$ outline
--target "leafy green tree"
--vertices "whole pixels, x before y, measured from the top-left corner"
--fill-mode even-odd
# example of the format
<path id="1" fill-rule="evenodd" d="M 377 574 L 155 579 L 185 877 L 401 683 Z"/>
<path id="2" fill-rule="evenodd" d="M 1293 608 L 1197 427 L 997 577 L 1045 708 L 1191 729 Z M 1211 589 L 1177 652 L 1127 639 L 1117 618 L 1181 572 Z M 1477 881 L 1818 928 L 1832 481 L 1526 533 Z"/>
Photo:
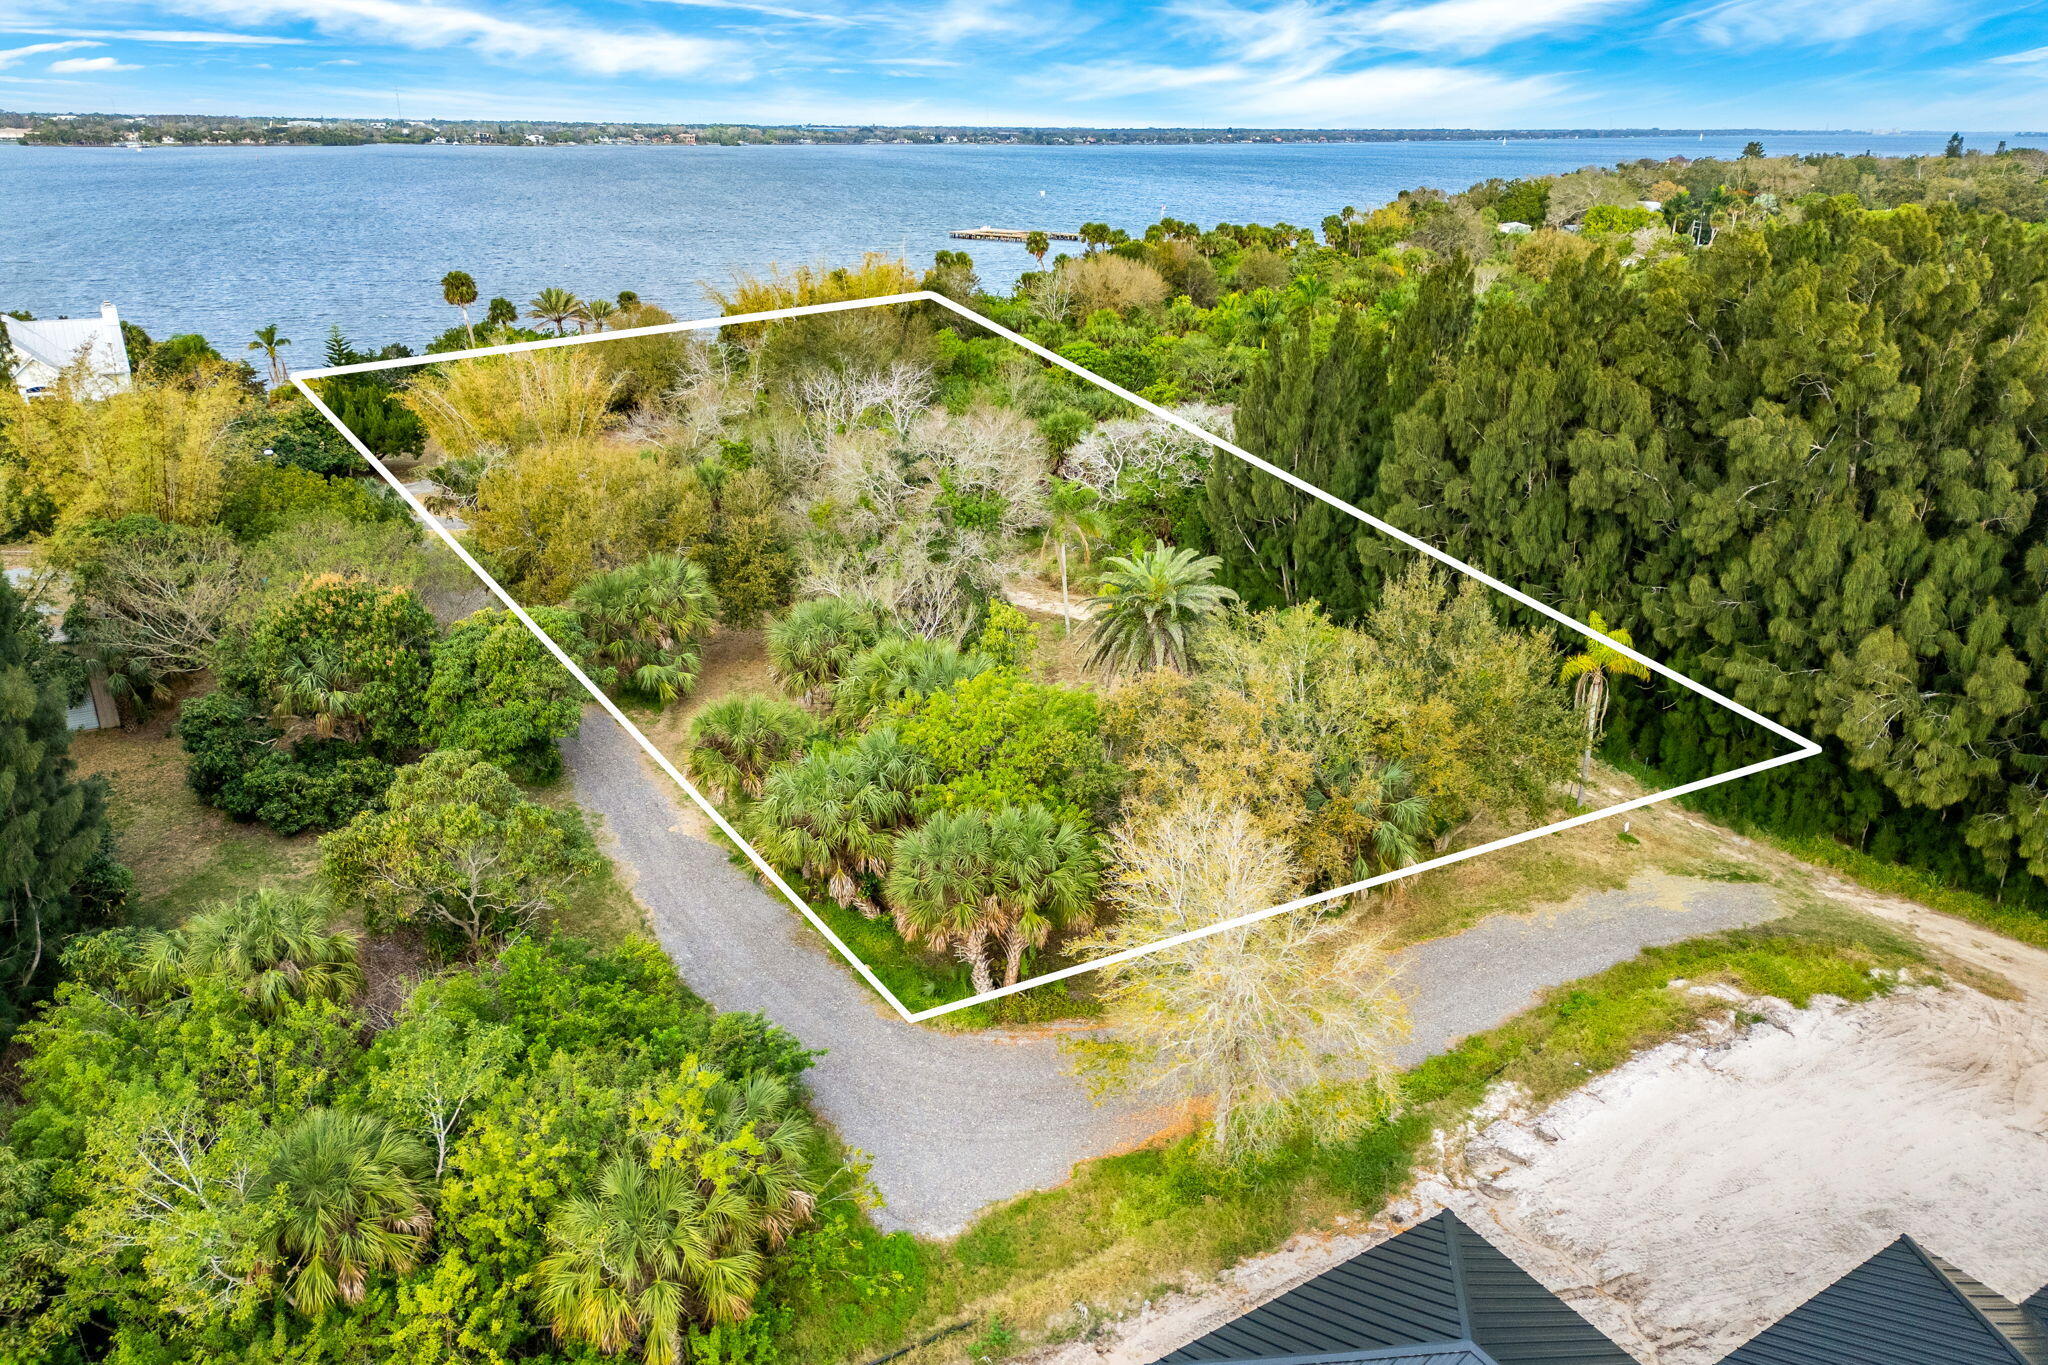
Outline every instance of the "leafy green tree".
<path id="1" fill-rule="evenodd" d="M 808 711 L 774 698 L 748 695 L 726 699 L 707 708 L 691 721 L 692 743 L 687 762 L 691 778 L 715 800 L 734 805 L 758 798 L 770 769 L 799 758 L 819 734 L 819 724 Z"/>
<path id="2" fill-rule="evenodd" d="M 930 775 L 923 761 L 899 739 L 893 728 L 881 727 L 844 746 L 811 749 L 801 760 L 773 770 L 764 783 L 760 799 L 743 816 L 743 831 L 765 858 L 782 869 L 821 882 L 832 899 L 874 918 L 881 912 L 867 892 L 867 882 L 884 875 L 896 832 L 908 825 L 915 811 L 915 795 Z"/>
<path id="3" fill-rule="evenodd" d="M 287 1301 L 307 1317 L 318 1317 L 338 1304 L 360 1304 L 373 1275 L 408 1273 L 421 1261 L 433 1217 L 426 1198 L 426 1154 L 415 1140 L 395 1132 L 371 1115 L 346 1110 L 314 1109 L 282 1136 L 253 1194 L 277 1210 L 265 1250 L 285 1276 Z"/>
<path id="4" fill-rule="evenodd" d="M 1589 640 L 1587 648 L 1567 659 L 1560 670 L 1560 679 L 1573 684 L 1574 704 L 1584 718 L 1585 737 L 1574 800 L 1583 801 L 1586 786 L 1591 780 L 1592 755 L 1603 730 L 1609 703 L 1609 678 L 1622 676 L 1648 680 L 1651 671 L 1641 663 L 1616 651 L 1601 640 Z M 1592 612 L 1588 623 L 1597 633 L 1623 646 L 1633 646 L 1632 635 L 1624 628 L 1609 629 L 1600 612 Z"/>
<path id="5" fill-rule="evenodd" d="M 1100 750 L 1100 711 L 1092 693 L 1026 680 L 1010 669 L 989 669 L 922 698 L 897 704 L 897 730 L 903 744 L 925 764 L 932 784 L 919 795 L 920 804 L 927 809 L 966 806 L 986 808 L 1037 802 L 1069 817 L 1086 817 L 1109 803 L 1115 793 L 1115 778 Z"/>
<path id="6" fill-rule="evenodd" d="M 0 1032 L 9 1031 L 24 1011 L 51 988 L 59 954 L 67 938 L 119 906 L 120 896 L 95 897 L 94 867 L 104 864 L 107 829 L 104 786 L 98 780 L 74 778 L 66 719 L 67 689 L 42 630 L 11 586 L 0 582 L 0 910 L 6 932 L 0 934 L 0 1002 Z"/>
<path id="7" fill-rule="evenodd" d="M 263 887 L 201 913 L 171 935 L 174 957 L 187 977 L 217 979 L 245 997 L 258 1018 L 273 1018 L 291 1004 L 315 999 L 346 1003 L 364 984 L 354 933 L 329 930 L 325 908 L 308 898 Z"/>
<path id="8" fill-rule="evenodd" d="M 440 992 L 416 991 L 393 1026 L 381 1033 L 370 1055 L 368 1091 L 371 1102 L 401 1129 L 422 1136 L 433 1147 L 433 1174 L 437 1180 L 445 1173 L 452 1149 L 489 1092 L 505 1083 L 515 1063 L 520 1041 L 516 1030 L 507 1025 L 465 1021 L 448 1009 Z"/>
<path id="9" fill-rule="evenodd" d="M 561 774 L 558 740 L 574 734 L 580 725 L 585 694 L 572 677 L 511 612 L 483 610 L 459 622 L 434 646 L 423 726 L 424 740 L 438 748 L 472 750 L 524 782 L 546 782 Z M 540 607 L 531 611 L 534 620 L 573 657 L 589 657 L 592 648 L 575 613 L 559 608 Z"/>
<path id="10" fill-rule="evenodd" d="M 175 730 L 188 756 L 187 783 L 202 800 L 239 820 L 259 820 L 285 836 L 340 825 L 375 801 L 390 783 L 392 765 L 367 752 L 363 744 L 336 740 L 303 739 L 285 748 L 283 733 L 263 720 L 252 703 L 236 692 L 222 689 L 183 703 Z"/>
<path id="11" fill-rule="evenodd" d="M 409 591 L 387 588 L 356 576 L 328 575 L 308 580 L 257 624 L 246 648 L 227 670 L 227 679 L 271 706 L 279 719 L 310 721 L 316 735 L 364 738 L 386 751 L 407 749 L 418 742 L 431 672 L 430 651 L 438 630 L 432 618 Z"/>
<path id="12" fill-rule="evenodd" d="M 475 334 L 470 320 L 469 309 L 477 300 L 478 292 L 475 280 L 466 271 L 452 270 L 441 279 L 442 295 L 446 303 L 460 311 L 463 325 L 470 347 L 476 346 Z"/>
<path id="13" fill-rule="evenodd" d="M 570 602 L 590 640 L 594 655 L 614 670 L 623 685 L 635 692 L 668 704 L 688 692 L 695 682 L 700 664 L 698 642 L 718 609 L 703 567 L 679 555 L 654 554 L 640 562 L 587 580 L 571 595 Z"/>
<path id="14" fill-rule="evenodd" d="M 599 865 L 588 836 L 573 813 L 557 811 L 525 799 L 504 772 L 472 751 L 440 750 L 396 774 L 381 810 L 366 812 L 321 842 L 321 872 L 341 905 L 361 909 L 372 926 L 412 923 L 453 938 L 469 954 L 529 926 L 546 911 L 558 909 L 571 886 Z"/>
<path id="15" fill-rule="evenodd" d="M 1168 667 L 1184 670 L 1189 667 L 1191 639 L 1198 627 L 1238 597 L 1234 591 L 1213 581 L 1221 559 L 1156 543 L 1151 550 L 1109 558 L 1098 581 L 1097 593 L 1089 601 L 1092 662 L 1113 671 Z"/>

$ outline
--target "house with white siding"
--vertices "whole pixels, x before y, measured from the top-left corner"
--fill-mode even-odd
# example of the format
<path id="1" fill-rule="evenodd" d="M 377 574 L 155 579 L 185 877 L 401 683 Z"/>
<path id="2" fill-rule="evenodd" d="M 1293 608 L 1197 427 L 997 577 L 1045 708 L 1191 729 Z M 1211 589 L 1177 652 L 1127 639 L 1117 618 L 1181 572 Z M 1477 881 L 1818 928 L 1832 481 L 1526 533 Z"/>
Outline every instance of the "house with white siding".
<path id="1" fill-rule="evenodd" d="M 103 302 L 97 317 L 76 319 L 66 318 L 26 321 L 5 319 L 6 337 L 11 354 L 14 385 L 31 398 L 53 387 L 66 370 L 83 362 L 84 370 L 78 395 L 88 398 L 101 398 L 128 390 L 132 377 L 116 306 Z"/>

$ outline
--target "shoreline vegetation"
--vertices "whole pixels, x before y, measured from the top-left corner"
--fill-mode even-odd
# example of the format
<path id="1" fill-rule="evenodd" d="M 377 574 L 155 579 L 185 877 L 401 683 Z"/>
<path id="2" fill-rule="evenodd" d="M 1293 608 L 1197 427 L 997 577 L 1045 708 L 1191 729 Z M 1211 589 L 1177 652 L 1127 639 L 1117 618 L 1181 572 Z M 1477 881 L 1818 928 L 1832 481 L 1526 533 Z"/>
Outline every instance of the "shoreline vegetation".
<path id="1" fill-rule="evenodd" d="M 862 1359 L 966 1321 L 922 1358 L 1003 1358 L 1401 1190 L 1433 1145 L 1509 1084 L 1540 1102 L 1745 1005 L 1686 982 L 1787 999 L 1869 999 L 1945 964 L 1883 923 L 1817 903 L 1804 870 L 1777 882 L 1784 918 L 1650 951 L 1554 989 L 1520 1017 L 1402 1069 L 1388 958 L 1401 942 L 1611 884 L 1625 858 L 1706 880 L 1765 881 L 1753 859 L 1674 844 L 1675 809 L 1561 835 L 1327 910 L 1137 958 L 1086 986 L 1101 1030 L 1075 1044 L 1076 1069 L 1108 1091 L 1153 1083 L 1182 1126 L 932 1242 L 875 1228 L 863 1164 L 809 1113 L 803 1074 L 834 1042 L 707 1006 L 649 939 L 560 776 L 582 697 L 519 621 L 493 609 L 283 377 L 316 339 L 164 337 L 125 327 L 133 384 L 105 394 L 77 367 L 32 399 L 0 385 L 0 534 L 33 572 L 0 605 L 0 817 L 49 837 L 0 849 L 0 1030 L 0 1358 L 84 1362 L 638 1361 L 770 1365 Z M 556 641 L 653 727 L 774 864 L 937 986 L 1015 980 L 1068 949 L 1110 950 L 1386 867 L 1559 807 L 1629 762 L 1684 778 L 1728 767 L 1748 738 L 1702 707 L 1668 706 L 1597 640 L 1562 639 L 1405 560 L 1281 484 L 933 307 L 909 304 L 328 378 L 322 397 L 381 459 L 397 460 Z M 1316 226 L 1159 221 L 1136 235 L 1095 222 L 1006 294 L 983 288 L 965 251 L 742 277 L 715 298 L 726 314 L 933 290 L 1241 444 L 1823 740 L 1826 756 L 1708 794 L 1714 819 L 1850 849 L 1831 864 L 1950 882 L 1975 912 L 2048 920 L 2048 756 L 2033 699 L 2048 658 L 2038 495 L 2048 484 L 2048 154 L 1967 151 L 1958 135 L 1943 155 L 1645 160 L 1335 209 Z M 589 299 L 533 279 L 523 306 L 453 268 L 439 282 L 447 331 L 362 351 L 335 331 L 328 365 L 672 321 L 632 289 Z M 96 667 L 137 728 L 70 746 L 64 715 Z M 191 799 L 138 819 L 136 799 L 181 779 Z"/>
<path id="2" fill-rule="evenodd" d="M 532 120 L 478 120 L 94 113 L 0 112 L 0 127 L 26 130 L 11 141 L 39 146 L 251 146 L 467 145 L 472 146 L 598 145 L 1123 145 L 1444 142 L 1828 136 L 1865 132 L 1888 137 L 1905 130 L 1746 128 L 1433 128 L 1049 127 L 944 125 L 690 124 Z"/>

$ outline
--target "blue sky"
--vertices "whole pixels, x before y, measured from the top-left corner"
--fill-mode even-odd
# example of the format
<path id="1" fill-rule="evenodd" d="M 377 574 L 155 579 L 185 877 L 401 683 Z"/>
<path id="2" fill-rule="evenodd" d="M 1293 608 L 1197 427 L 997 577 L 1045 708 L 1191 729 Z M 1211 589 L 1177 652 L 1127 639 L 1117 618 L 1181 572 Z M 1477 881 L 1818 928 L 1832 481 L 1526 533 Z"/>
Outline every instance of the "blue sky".
<path id="1" fill-rule="evenodd" d="M 1999 130 L 2048 128 L 2048 0 L 1712 0 L 1677 4 L 1622 0 L 148 0 L 0 0 L 0 107 L 57 111 L 272 113 L 333 116 L 546 117 L 697 121 L 1309 126 L 1751 126 Z"/>

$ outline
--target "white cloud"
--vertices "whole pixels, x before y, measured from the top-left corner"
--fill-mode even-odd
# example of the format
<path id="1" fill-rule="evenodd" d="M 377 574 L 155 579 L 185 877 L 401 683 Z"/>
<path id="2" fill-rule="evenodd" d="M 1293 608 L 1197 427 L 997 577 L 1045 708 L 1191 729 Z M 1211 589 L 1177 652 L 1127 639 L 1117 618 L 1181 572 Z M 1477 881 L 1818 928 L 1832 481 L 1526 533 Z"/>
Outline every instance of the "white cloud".
<path id="1" fill-rule="evenodd" d="M 69 58 L 51 63 L 47 69 L 53 73 L 64 74 L 127 71 L 141 69 L 137 65 L 124 63 L 113 57 Z"/>
<path id="2" fill-rule="evenodd" d="M 306 40 L 291 37 L 197 30 L 51 28 L 38 26 L 11 26 L 0 23 L 0 31 L 30 32 L 68 38 L 109 39 L 151 43 L 241 45 L 302 45 Z"/>
<path id="3" fill-rule="evenodd" d="M 63 41 L 32 44 L 8 49 L 0 49 L 0 67 L 10 66 L 30 57 L 77 49 L 95 47 L 102 44 L 84 41 Z"/>
<path id="4" fill-rule="evenodd" d="M 1744 49 L 1782 45 L 1823 46 L 1849 42 L 1884 30 L 1936 28 L 1964 20 L 1965 8 L 1938 0 L 1719 0 L 1680 17 L 1676 22 L 1706 41 L 1719 46 Z"/>
<path id="5" fill-rule="evenodd" d="M 1557 121 L 1543 117 L 1566 96 L 1563 84 L 1549 76 L 1507 77 L 1479 69 L 1414 65 L 1386 65 L 1298 80 L 1271 80 L 1248 87 L 1235 96 L 1218 95 L 1223 110 L 1237 109 L 1244 116 L 1308 127 L 1373 126 L 1432 126 L 1503 127 Z"/>
<path id="6" fill-rule="evenodd" d="M 1993 64 L 2002 65 L 2048 65 L 2048 45 L 2038 48 L 2005 55 L 1990 59 Z"/>
<path id="7" fill-rule="evenodd" d="M 1376 38 L 1417 50 L 1453 49 L 1470 52 L 1488 51 L 1500 45 L 1552 30 L 1588 23 L 1614 11 L 1634 7 L 1638 0 L 1437 0 L 1417 6 L 1376 10 L 1365 18 L 1365 31 Z"/>
<path id="8" fill-rule="evenodd" d="M 389 42 L 418 49 L 466 48 L 488 59 L 510 65 L 548 61 L 598 75 L 711 75 L 734 79 L 749 73 L 745 49 L 734 43 L 649 29 L 612 29 L 544 16 L 512 17 L 439 0 L 409 3 L 404 0 L 168 0 L 169 8 L 240 24 L 310 23 L 325 34 Z"/>

